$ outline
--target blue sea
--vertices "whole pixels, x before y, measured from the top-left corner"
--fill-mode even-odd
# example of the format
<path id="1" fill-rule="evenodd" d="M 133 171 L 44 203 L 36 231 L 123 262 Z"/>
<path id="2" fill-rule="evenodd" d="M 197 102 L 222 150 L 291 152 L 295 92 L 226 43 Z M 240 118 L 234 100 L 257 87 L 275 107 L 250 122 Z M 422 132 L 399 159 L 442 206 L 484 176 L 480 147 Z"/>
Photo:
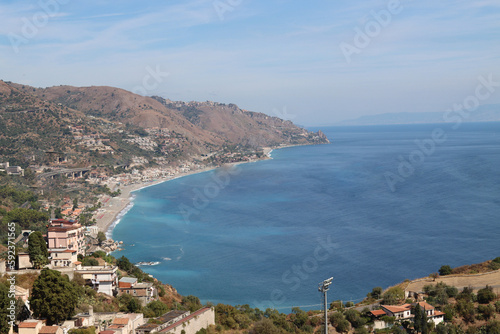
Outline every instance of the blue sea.
<path id="1" fill-rule="evenodd" d="M 114 240 L 124 240 L 124 251 L 113 253 L 117 257 L 124 255 L 133 262 L 158 261 L 158 265 L 141 268 L 165 283 L 171 284 L 183 295 L 196 295 L 204 302 L 250 305 L 264 309 L 270 307 L 287 313 L 295 305 L 307 309 L 321 309 L 322 296 L 317 284 L 332 276 L 333 283 L 328 293 L 328 300 L 359 301 L 375 286 L 388 287 L 404 280 L 427 276 L 445 265 L 457 266 L 480 262 L 500 256 L 500 123 L 465 123 L 454 129 L 451 124 L 338 127 L 321 128 L 332 144 L 292 147 L 274 150 L 271 159 L 197 174 L 177 179 L 134 192 L 134 205 L 123 217 L 112 233 Z"/>

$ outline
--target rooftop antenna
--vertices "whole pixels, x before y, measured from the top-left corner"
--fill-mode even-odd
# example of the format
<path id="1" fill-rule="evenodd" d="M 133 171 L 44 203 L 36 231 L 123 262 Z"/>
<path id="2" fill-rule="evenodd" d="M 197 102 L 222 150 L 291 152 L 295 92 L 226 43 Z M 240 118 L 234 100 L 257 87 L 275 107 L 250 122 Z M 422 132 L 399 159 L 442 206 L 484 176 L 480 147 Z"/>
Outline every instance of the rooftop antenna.
<path id="1" fill-rule="evenodd" d="M 327 291 L 329 290 L 329 286 L 332 284 L 333 278 L 333 277 L 328 278 L 330 279 L 325 280 L 321 283 L 319 283 L 319 287 L 318 289 L 319 291 L 324 293 L 324 307 L 325 329 L 324 334 L 328 334 L 328 326 L 327 307 Z"/>

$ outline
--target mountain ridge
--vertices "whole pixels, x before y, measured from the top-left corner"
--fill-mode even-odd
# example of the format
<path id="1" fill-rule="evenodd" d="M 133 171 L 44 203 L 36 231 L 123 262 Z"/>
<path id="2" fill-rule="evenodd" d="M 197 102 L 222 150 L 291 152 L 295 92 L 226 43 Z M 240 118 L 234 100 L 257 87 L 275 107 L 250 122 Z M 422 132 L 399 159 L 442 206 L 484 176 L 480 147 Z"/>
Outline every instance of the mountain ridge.
<path id="1" fill-rule="evenodd" d="M 328 139 L 321 132 L 313 133 L 290 122 L 261 113 L 244 110 L 235 105 L 212 102 L 192 102 L 174 101 L 160 97 L 146 97 L 118 88 L 106 86 L 77 87 L 65 85 L 42 88 L 8 82 L 0 81 L 0 140 L 3 144 L 0 150 L 0 158 L 26 167 L 28 160 L 41 162 L 46 151 L 59 151 L 73 154 L 73 160 L 69 162 L 76 166 L 104 163 L 115 164 L 125 164 L 134 156 L 144 157 L 150 162 L 158 158 L 176 160 L 181 158 L 190 160 L 234 150 L 257 150 L 263 147 L 276 147 L 280 145 L 295 145 L 328 143 Z M 96 155 L 97 148 L 101 151 L 104 146 L 109 154 Z M 99 147 L 94 146 L 97 139 Z M 155 136 L 149 134 L 155 132 Z"/>

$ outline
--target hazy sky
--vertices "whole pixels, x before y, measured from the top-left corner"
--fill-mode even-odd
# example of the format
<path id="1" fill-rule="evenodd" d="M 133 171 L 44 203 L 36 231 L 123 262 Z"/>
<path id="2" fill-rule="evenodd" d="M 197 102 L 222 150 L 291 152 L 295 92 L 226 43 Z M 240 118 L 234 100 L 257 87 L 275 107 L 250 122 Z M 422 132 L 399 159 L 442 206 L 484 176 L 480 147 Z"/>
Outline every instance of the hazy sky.
<path id="1" fill-rule="evenodd" d="M 65 84 L 78 86 L 109 85 L 149 95 L 158 95 L 175 100 L 209 100 L 237 104 L 242 108 L 287 118 L 299 124 L 310 125 L 327 124 L 368 114 L 405 111 L 443 111 L 473 94 L 479 82 L 478 77 L 492 75 L 495 81 L 500 82 L 500 0 L 400 0 L 331 1 L 245 0 L 150 0 L 146 1 L 0 0 L 0 79 L 41 87 Z M 482 103 L 500 103 L 500 87 L 493 95 Z"/>

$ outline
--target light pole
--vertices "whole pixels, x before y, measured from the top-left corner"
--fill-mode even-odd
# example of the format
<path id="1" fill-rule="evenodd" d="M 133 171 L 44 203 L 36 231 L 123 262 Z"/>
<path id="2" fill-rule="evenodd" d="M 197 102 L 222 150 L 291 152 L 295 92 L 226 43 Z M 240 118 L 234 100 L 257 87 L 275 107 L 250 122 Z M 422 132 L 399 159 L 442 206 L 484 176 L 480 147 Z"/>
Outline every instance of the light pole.
<path id="1" fill-rule="evenodd" d="M 319 291 L 324 293 L 324 309 L 325 325 L 325 330 L 324 334 L 328 334 L 328 326 L 327 307 L 327 291 L 329 290 L 329 286 L 332 284 L 333 278 L 334 277 L 332 277 L 328 279 L 319 284 L 319 288 L 318 289 Z"/>

